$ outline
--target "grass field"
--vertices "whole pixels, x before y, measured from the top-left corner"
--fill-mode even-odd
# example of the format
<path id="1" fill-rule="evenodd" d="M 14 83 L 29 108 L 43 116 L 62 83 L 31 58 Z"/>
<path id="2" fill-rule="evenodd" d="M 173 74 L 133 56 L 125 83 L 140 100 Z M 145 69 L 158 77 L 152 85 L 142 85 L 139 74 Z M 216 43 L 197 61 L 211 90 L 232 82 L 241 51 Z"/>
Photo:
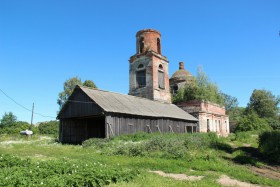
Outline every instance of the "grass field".
<path id="1" fill-rule="evenodd" d="M 115 186 L 223 186 L 217 182 L 220 177 L 224 175 L 236 180 L 262 186 L 280 186 L 280 182 L 279 178 L 271 177 L 258 174 L 251 168 L 262 168 L 268 166 L 265 161 L 257 158 L 255 154 L 257 143 L 257 136 L 251 133 L 236 135 L 232 135 L 227 138 L 219 138 L 213 134 L 149 134 L 140 133 L 133 135 L 129 135 L 117 137 L 109 140 L 102 140 L 94 139 L 87 141 L 82 145 L 63 145 L 56 142 L 54 138 L 46 136 L 41 136 L 25 137 L 5 135 L 0 135 L 0 153 L 5 160 L 6 165 L 0 163 L 0 173 L 2 173 L 3 180 L 0 179 L 0 186 L 14 185 L 23 186 L 41 185 L 72 186 L 105 186 L 103 185 Z M 188 176 L 204 176 L 201 180 L 190 181 L 186 180 L 178 180 L 168 177 L 164 177 L 148 171 L 161 171 L 167 173 L 180 174 L 184 174 Z M 34 168 L 33 174 L 26 175 L 28 168 Z M 37 170 L 36 162 L 41 164 L 43 170 Z M 81 168 L 76 169 L 76 165 Z M 21 185 L 21 180 L 25 181 Z"/>

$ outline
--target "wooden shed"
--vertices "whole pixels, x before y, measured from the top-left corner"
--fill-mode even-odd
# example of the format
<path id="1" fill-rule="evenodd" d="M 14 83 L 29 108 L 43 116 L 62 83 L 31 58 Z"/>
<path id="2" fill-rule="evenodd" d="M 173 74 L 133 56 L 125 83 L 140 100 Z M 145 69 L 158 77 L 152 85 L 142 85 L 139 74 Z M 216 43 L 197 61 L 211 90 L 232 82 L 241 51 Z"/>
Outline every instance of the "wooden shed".
<path id="1" fill-rule="evenodd" d="M 143 98 L 122 94 L 99 90 L 80 86 L 77 85 L 69 99 L 62 108 L 58 115 L 58 119 L 60 120 L 59 131 L 59 140 L 63 143 L 71 143 L 76 144 L 90 138 L 107 138 L 124 134 L 130 134 L 142 131 L 150 133 L 155 132 L 172 132 L 176 133 L 195 132 L 197 131 L 197 119 L 175 105 L 163 103 Z"/>

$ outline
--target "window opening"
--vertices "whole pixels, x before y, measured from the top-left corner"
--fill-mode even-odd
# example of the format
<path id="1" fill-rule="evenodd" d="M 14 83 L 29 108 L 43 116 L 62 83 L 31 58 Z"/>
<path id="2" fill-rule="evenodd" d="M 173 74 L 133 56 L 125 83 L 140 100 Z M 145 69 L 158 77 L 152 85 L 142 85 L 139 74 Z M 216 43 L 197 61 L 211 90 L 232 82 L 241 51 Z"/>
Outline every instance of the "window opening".
<path id="1" fill-rule="evenodd" d="M 159 88 L 165 89 L 163 88 L 165 88 L 164 85 L 164 72 L 163 67 L 160 63 L 158 73 L 158 84 Z"/>
<path id="2" fill-rule="evenodd" d="M 157 51 L 160 55 L 161 53 L 161 47 L 160 40 L 161 39 L 157 38 Z"/>
<path id="3" fill-rule="evenodd" d="M 139 52 L 142 53 L 143 53 L 144 45 L 144 38 L 141 38 L 139 42 Z"/>

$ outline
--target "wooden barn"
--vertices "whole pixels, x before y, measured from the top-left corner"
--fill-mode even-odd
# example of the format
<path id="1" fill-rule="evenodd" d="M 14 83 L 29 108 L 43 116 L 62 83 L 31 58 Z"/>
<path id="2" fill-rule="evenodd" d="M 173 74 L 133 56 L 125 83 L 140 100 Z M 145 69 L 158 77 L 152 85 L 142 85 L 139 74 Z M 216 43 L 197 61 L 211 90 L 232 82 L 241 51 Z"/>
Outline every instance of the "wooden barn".
<path id="1" fill-rule="evenodd" d="M 163 103 L 143 98 L 111 92 L 88 88 L 80 86 L 76 86 L 75 90 L 68 100 L 62 108 L 58 115 L 58 119 L 60 120 L 59 133 L 59 138 L 60 142 L 77 144 L 87 139 L 95 137 L 98 138 L 107 138 L 124 134 L 129 134 L 141 131 L 150 133 L 155 132 L 172 132 L 176 133 L 195 132 L 197 131 L 197 124 L 198 120 L 175 105 Z"/>

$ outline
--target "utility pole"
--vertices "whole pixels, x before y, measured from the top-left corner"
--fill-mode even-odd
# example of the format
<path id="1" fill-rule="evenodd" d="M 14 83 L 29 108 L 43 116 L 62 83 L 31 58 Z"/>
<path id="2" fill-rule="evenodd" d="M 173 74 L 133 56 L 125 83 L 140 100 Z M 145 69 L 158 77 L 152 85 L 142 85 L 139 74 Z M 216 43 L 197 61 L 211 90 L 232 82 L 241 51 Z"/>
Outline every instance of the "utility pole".
<path id="1" fill-rule="evenodd" d="M 31 123 L 31 127 L 33 123 L 33 118 L 34 108 L 34 104 L 33 102 L 32 110 Z"/>

